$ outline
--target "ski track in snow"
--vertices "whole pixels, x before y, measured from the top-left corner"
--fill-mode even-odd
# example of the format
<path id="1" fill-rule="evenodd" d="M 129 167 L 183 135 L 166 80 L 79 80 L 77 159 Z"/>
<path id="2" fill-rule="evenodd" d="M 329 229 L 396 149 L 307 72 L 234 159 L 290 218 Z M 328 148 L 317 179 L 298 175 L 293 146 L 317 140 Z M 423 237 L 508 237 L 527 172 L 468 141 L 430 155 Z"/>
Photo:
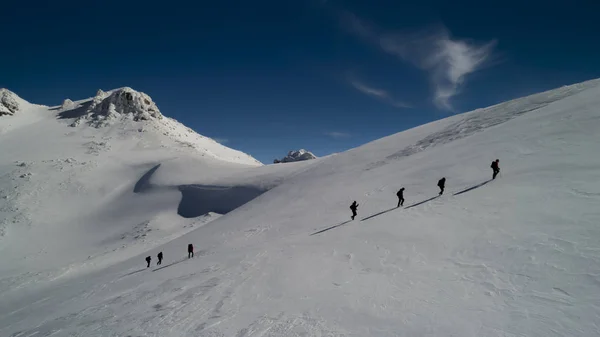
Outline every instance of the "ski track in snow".
<path id="1" fill-rule="evenodd" d="M 178 203 L 184 199 L 179 186 L 193 188 L 193 197 L 203 198 L 239 186 L 253 186 L 262 192 L 230 207 L 231 212 L 162 237 L 157 234 L 137 251 L 109 253 L 121 257 L 103 264 L 71 265 L 70 277 L 56 277 L 51 270 L 38 269 L 0 280 L 0 335 L 13 337 L 36 336 L 496 336 L 600 336 L 600 208 L 600 160 L 597 155 L 600 98 L 597 80 L 466 113 L 379 140 L 355 149 L 308 163 L 248 168 L 229 168 L 209 163 L 200 170 L 185 158 L 168 161 L 145 160 L 124 185 L 105 195 L 101 201 L 121 217 L 137 209 L 148 211 L 169 202 L 169 207 L 148 223 L 134 216 L 130 221 L 133 236 L 169 222 L 191 226 L 176 216 Z M 490 161 L 500 157 L 501 176 L 490 182 Z M 436 182 L 442 175 L 448 178 L 445 194 L 437 196 Z M 359 202 L 358 217 L 350 222 L 348 205 L 355 199 Z M 398 187 L 406 186 L 404 207 L 396 208 Z M 196 248 L 195 258 L 188 259 L 184 249 L 190 241 Z M 166 255 L 162 265 L 157 267 L 155 257 L 160 250 Z M 153 256 L 152 266 L 145 269 L 144 256 Z M 10 178 L 22 172 L 20 167 L 11 167 Z M 53 281 L 40 281 L 47 275 L 53 275 Z"/>

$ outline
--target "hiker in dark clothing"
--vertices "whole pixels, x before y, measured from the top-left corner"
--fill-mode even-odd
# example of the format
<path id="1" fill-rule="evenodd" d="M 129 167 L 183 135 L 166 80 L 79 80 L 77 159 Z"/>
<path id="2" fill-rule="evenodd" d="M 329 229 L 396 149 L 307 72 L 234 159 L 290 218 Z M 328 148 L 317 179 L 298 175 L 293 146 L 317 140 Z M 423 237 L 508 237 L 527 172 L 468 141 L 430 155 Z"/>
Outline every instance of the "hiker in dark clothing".
<path id="1" fill-rule="evenodd" d="M 440 189 L 440 191 L 439 195 L 442 195 L 444 191 L 446 178 L 444 176 L 443 178 L 439 180 L 437 185 Z"/>
<path id="2" fill-rule="evenodd" d="M 147 268 L 150 267 L 151 259 L 150 255 L 149 257 L 148 255 L 145 260 L 146 260 L 147 264 Z"/>
<path id="3" fill-rule="evenodd" d="M 157 265 L 161 265 L 161 264 L 163 257 L 163 253 L 161 252 L 159 252 L 157 256 L 158 260 Z"/>
<path id="4" fill-rule="evenodd" d="M 193 258 L 194 256 L 194 249 L 192 244 L 190 244 L 192 243 L 188 244 L 188 258 Z"/>
<path id="5" fill-rule="evenodd" d="M 406 188 L 401 188 L 397 193 L 398 199 L 399 197 L 398 204 L 397 208 L 398 207 L 402 206 L 404 202 L 404 198 L 403 193 L 405 189 Z"/>
<path id="6" fill-rule="evenodd" d="M 500 171 L 499 164 L 499 159 L 496 159 L 496 160 L 492 162 L 491 167 L 493 170 L 493 179 L 495 179 L 497 175 Z"/>
<path id="7" fill-rule="evenodd" d="M 357 214 L 357 208 L 359 204 L 355 201 L 351 204 L 350 209 L 352 210 L 352 214 L 351 219 L 354 220 L 354 219 Z"/>

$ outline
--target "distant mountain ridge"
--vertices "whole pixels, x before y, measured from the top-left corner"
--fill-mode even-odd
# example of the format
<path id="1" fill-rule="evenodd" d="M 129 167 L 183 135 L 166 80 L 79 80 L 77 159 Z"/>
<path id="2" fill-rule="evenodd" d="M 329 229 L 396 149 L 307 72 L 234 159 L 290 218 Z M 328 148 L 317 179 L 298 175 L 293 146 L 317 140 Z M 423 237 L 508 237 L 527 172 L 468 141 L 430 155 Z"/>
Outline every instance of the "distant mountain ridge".
<path id="1" fill-rule="evenodd" d="M 317 158 L 314 154 L 304 149 L 299 149 L 301 150 L 289 151 L 287 155 L 281 159 L 275 159 L 274 162 L 275 164 L 280 163 L 294 162 L 315 159 Z"/>
<path id="2" fill-rule="evenodd" d="M 83 125 L 100 128 L 120 126 L 121 129 L 135 129 L 138 133 L 153 131 L 169 138 L 179 144 L 196 150 L 203 154 L 219 159 L 232 162 L 251 165 L 262 165 L 259 161 L 247 154 L 224 146 L 212 139 L 199 134 L 176 120 L 163 115 L 150 96 L 128 87 L 124 87 L 107 91 L 98 90 L 95 96 L 91 98 L 75 101 L 66 98 L 60 106 L 51 107 L 34 105 L 22 99 L 14 93 L 7 89 L 0 89 L 0 116 L 14 117 L 20 110 L 28 110 L 25 106 L 35 106 L 42 110 L 41 114 L 48 115 L 56 113 L 59 120 L 70 121 L 69 126 L 76 127 Z M 0 128 L 4 122 L 10 124 L 10 120 L 0 121 Z"/>

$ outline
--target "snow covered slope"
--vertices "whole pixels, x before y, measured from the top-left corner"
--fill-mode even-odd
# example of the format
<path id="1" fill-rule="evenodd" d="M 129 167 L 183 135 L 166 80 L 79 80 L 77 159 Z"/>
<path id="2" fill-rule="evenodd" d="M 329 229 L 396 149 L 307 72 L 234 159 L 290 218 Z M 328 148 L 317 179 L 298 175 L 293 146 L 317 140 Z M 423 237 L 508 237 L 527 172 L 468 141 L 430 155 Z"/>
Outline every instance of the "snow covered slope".
<path id="1" fill-rule="evenodd" d="M 107 92 L 99 91 L 94 98 L 73 102 L 67 99 L 60 107 L 49 107 L 30 104 L 8 90 L 2 89 L 0 95 L 1 109 L 8 112 L 0 117 L 0 254 L 11 257 L 10 261 L 0 261 L 0 282 L 11 284 L 23 284 L 22 278 L 36 273 L 40 279 L 49 275 L 40 271 L 67 267 L 72 263 L 89 263 L 96 257 L 115 251 L 110 258 L 123 259 L 128 255 L 120 251 L 134 249 L 128 254 L 136 254 L 156 244 L 170 240 L 217 216 L 210 208 L 196 216 L 207 215 L 202 218 L 188 220 L 177 215 L 181 195 L 176 186 L 160 194 L 138 193 L 135 189 L 140 178 L 153 167 L 171 161 L 185 161 L 197 171 L 206 172 L 213 180 L 236 172 L 261 167 L 260 163 L 249 155 L 223 146 L 211 139 L 200 135 L 174 120 L 162 115 L 150 97 L 128 87 Z"/>
<path id="2" fill-rule="evenodd" d="M 0 336 L 459 336 L 599 336 L 600 330 L 600 158 L 598 150 L 600 123 L 600 80 L 566 87 L 452 117 L 372 142 L 344 153 L 305 162 L 241 170 L 206 183 L 201 189 L 231 181 L 230 186 L 246 183 L 266 188 L 258 197 L 211 222 L 173 240 L 130 259 L 84 272 L 73 270 L 70 277 L 22 287 L 5 285 L 0 304 Z M 147 209 L 161 207 L 161 195 L 171 193 L 166 187 L 204 181 L 204 172 L 194 179 L 185 160 L 163 163 L 142 179 L 141 188 L 158 199 L 147 202 Z M 491 182 L 491 160 L 500 158 L 501 176 Z M 396 190 L 405 186 L 405 207 L 396 209 Z M 349 223 L 351 200 L 359 201 L 358 218 Z M 439 197 L 436 181 L 446 176 L 446 193 Z M 186 244 L 194 243 L 197 257 L 187 260 Z M 156 267 L 155 255 L 162 250 L 166 259 Z M 152 268 L 146 268 L 144 256 L 153 256 Z M 124 210 L 115 219 L 128 215 Z"/>

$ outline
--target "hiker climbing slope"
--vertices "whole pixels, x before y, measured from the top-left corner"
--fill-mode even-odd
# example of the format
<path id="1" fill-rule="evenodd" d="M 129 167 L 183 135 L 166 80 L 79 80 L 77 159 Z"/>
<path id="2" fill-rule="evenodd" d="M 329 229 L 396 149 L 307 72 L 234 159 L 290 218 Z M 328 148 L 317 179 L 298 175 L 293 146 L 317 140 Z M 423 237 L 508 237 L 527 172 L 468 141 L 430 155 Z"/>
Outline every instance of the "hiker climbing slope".
<path id="1" fill-rule="evenodd" d="M 163 257 L 163 253 L 161 252 L 159 252 L 157 256 L 158 260 L 157 265 L 161 265 Z"/>
<path id="2" fill-rule="evenodd" d="M 495 179 L 497 175 L 500 171 L 499 164 L 499 159 L 496 159 L 496 160 L 492 162 L 491 167 L 493 170 L 493 179 Z"/>
<path id="3" fill-rule="evenodd" d="M 398 207 L 402 206 L 404 202 L 404 198 L 403 193 L 405 189 L 405 188 L 402 187 L 397 193 L 398 201 Z"/>
<path id="4" fill-rule="evenodd" d="M 446 179 L 444 176 L 443 178 L 439 180 L 437 185 L 440 189 L 439 195 L 442 195 L 444 191 Z"/>
<path id="5" fill-rule="evenodd" d="M 194 256 L 194 248 L 192 244 L 190 244 L 192 243 L 188 244 L 188 258 L 193 258 Z"/>
<path id="6" fill-rule="evenodd" d="M 145 259 L 147 263 L 147 268 L 151 267 L 150 266 L 151 261 L 151 257 L 149 256 L 148 255 Z"/>
<path id="7" fill-rule="evenodd" d="M 359 204 L 355 201 L 354 200 L 350 207 L 351 211 L 352 209 L 352 214 L 351 218 L 353 221 L 357 214 L 357 208 Z"/>

